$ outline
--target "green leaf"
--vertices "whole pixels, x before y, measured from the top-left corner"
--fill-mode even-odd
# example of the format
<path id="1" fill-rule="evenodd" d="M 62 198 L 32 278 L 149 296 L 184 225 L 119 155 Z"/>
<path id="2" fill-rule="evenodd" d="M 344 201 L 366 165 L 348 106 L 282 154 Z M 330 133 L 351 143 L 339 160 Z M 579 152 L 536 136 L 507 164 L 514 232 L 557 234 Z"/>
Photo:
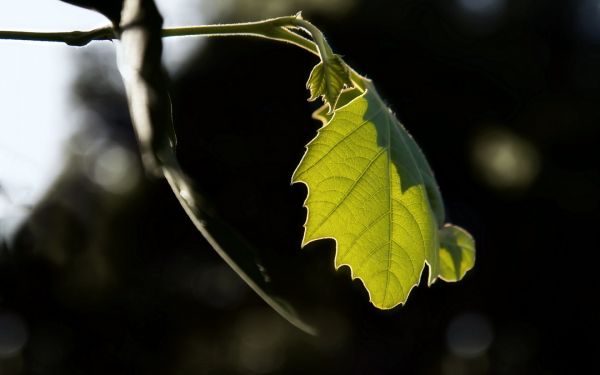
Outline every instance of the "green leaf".
<path id="1" fill-rule="evenodd" d="M 439 231 L 440 241 L 440 270 L 439 277 L 446 281 L 458 281 L 462 279 L 466 273 L 474 266 L 475 258 L 475 245 L 472 236 L 462 228 L 447 224 Z"/>
<path id="2" fill-rule="evenodd" d="M 308 210 L 303 241 L 303 246 L 312 241 L 325 238 L 334 238 L 337 244 L 335 263 L 336 269 L 343 265 L 350 266 L 352 278 L 359 278 L 365 286 L 374 305 L 382 309 L 388 309 L 405 302 L 412 288 L 417 285 L 427 263 L 429 267 L 429 285 L 440 276 L 446 280 L 460 279 L 451 272 L 464 274 L 472 265 L 466 257 L 457 263 L 459 267 L 447 268 L 448 255 L 453 259 L 464 252 L 455 249 L 469 248 L 463 230 L 443 229 L 444 246 L 441 267 L 438 229 L 444 221 L 443 203 L 432 172 L 422 151 L 378 95 L 370 82 L 365 80 L 366 92 L 359 93 L 329 116 L 319 112 L 318 117 L 326 122 L 317 135 L 308 145 L 305 155 L 294 173 L 292 181 L 306 184 L 309 192 L 305 204 Z"/>
<path id="3" fill-rule="evenodd" d="M 339 55 L 333 55 L 333 57 L 328 59 L 323 60 L 316 65 L 311 72 L 307 82 L 307 86 L 311 95 L 308 101 L 313 101 L 322 96 L 324 103 L 329 106 L 329 114 L 335 109 L 339 97 L 345 87 L 352 87 L 349 70 L 347 66 L 340 57 Z"/>

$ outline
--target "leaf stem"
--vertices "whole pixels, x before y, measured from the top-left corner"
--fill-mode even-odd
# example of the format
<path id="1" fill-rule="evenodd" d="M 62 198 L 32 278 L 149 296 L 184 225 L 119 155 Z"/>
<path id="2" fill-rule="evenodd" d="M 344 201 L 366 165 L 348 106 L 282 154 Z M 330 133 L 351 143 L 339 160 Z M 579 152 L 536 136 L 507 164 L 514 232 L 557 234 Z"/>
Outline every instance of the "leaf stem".
<path id="1" fill-rule="evenodd" d="M 327 42 L 322 32 L 318 28 L 308 21 L 298 16 L 290 19 L 289 22 L 293 25 L 301 28 L 308 32 L 312 37 L 319 50 L 320 56 L 322 60 L 327 61 L 333 59 L 334 55 L 333 51 Z"/>
<path id="2" fill-rule="evenodd" d="M 319 52 L 318 46 L 310 40 L 288 29 L 288 27 L 293 26 L 293 21 L 297 16 L 275 18 L 256 22 L 229 24 L 205 25 L 199 26 L 180 27 L 164 29 L 162 33 L 163 37 L 190 36 L 214 36 L 218 37 L 233 36 L 248 36 L 264 38 L 293 44 L 306 50 L 318 56 Z"/>
<path id="3" fill-rule="evenodd" d="M 256 22 L 208 25 L 167 28 L 162 30 L 162 37 L 205 36 L 216 37 L 239 36 L 246 36 L 263 38 L 292 44 L 304 49 L 319 57 L 324 61 L 328 61 L 334 57 L 334 53 L 320 30 L 311 23 L 305 20 L 299 15 L 269 19 Z M 12 31 L 0 31 L 0 40 L 14 40 L 64 43 L 73 46 L 84 46 L 93 41 L 108 41 L 118 39 L 118 35 L 112 26 L 107 26 L 86 31 L 54 32 Z M 350 68 L 351 77 L 356 86 L 364 91 L 364 78 Z M 302 29 L 310 34 L 314 42 L 291 29 Z M 128 25 L 122 25 L 122 30 Z"/>
<path id="4" fill-rule="evenodd" d="M 258 37 L 290 43 L 302 48 L 318 56 L 320 49 L 312 41 L 288 29 L 295 26 L 294 21 L 298 16 L 289 16 L 270 19 L 256 22 L 194 26 L 170 28 L 163 29 L 162 37 L 199 36 L 247 36 Z M 85 31 L 59 32 L 44 32 L 0 30 L 0 40 L 14 40 L 64 43 L 75 46 L 83 46 L 93 41 L 100 41 L 113 40 L 119 38 L 111 25 L 101 28 Z M 127 28 L 127 25 L 122 25 L 122 29 Z"/>
<path id="5" fill-rule="evenodd" d="M 318 49 L 322 61 L 326 62 L 334 58 L 335 55 L 332 49 L 326 40 L 322 32 L 318 28 L 308 21 L 298 16 L 289 20 L 292 24 L 305 30 L 311 35 Z M 366 89 L 365 78 L 359 74 L 352 68 L 346 64 L 350 74 L 350 77 L 355 87 L 364 92 Z"/>
<path id="6" fill-rule="evenodd" d="M 99 28 L 87 31 L 55 32 L 12 31 L 6 31 L 0 30 L 0 40 L 40 41 L 41 42 L 56 42 L 65 43 L 72 46 L 83 46 L 92 41 L 101 41 L 112 40 L 117 38 L 115 31 L 110 25 L 105 27 Z"/>

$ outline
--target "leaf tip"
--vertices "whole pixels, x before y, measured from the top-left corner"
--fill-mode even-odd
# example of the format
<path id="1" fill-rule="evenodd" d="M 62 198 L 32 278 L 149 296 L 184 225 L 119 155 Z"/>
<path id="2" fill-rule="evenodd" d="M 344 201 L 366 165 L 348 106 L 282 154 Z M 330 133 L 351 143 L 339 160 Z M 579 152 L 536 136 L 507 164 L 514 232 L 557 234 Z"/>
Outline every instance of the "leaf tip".
<path id="1" fill-rule="evenodd" d="M 458 226 L 447 223 L 439 231 L 440 242 L 439 251 L 440 265 L 439 278 L 447 282 L 456 282 L 462 280 L 467 273 L 474 267 L 476 256 L 475 243 L 474 239 L 468 231 Z"/>

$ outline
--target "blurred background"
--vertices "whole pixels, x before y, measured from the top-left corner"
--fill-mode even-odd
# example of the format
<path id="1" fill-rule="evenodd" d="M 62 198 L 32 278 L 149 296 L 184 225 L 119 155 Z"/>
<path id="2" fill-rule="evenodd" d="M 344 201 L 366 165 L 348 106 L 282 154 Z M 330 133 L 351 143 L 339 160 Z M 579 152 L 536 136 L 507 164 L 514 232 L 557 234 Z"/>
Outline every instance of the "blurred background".
<path id="1" fill-rule="evenodd" d="M 298 48 L 261 40 L 180 38 L 165 41 L 165 62 L 172 78 L 172 95 L 180 161 L 220 214 L 256 248 L 270 274 L 274 289 L 293 303 L 301 315 L 321 331 L 317 338 L 302 333 L 273 312 L 216 255 L 190 223 L 166 184 L 146 176 L 141 166 L 111 42 L 100 42 L 81 48 L 36 43 L 0 42 L 0 374 L 295 374 L 318 373 L 381 374 L 552 374 L 594 372 L 598 367 L 598 312 L 593 306 L 598 292 L 593 263 L 600 198 L 600 179 L 595 147 L 599 141 L 600 95 L 600 1 L 476 0 L 226 0 L 157 1 L 168 25 L 247 21 L 299 12 L 322 29 L 336 52 L 359 72 L 370 77 L 428 157 L 440 185 L 450 221 L 468 229 L 477 241 L 477 263 L 461 283 L 416 287 L 405 306 L 382 312 L 372 307 L 360 282 L 350 280 L 348 268 L 333 271 L 334 242 L 325 240 L 300 249 L 306 189 L 301 185 L 290 186 L 290 176 L 320 124 L 309 118 L 315 108 L 303 86 L 316 59 Z M 88 29 L 107 22 L 99 15 L 54 1 L 29 0 L 0 5 L 0 29 Z"/>

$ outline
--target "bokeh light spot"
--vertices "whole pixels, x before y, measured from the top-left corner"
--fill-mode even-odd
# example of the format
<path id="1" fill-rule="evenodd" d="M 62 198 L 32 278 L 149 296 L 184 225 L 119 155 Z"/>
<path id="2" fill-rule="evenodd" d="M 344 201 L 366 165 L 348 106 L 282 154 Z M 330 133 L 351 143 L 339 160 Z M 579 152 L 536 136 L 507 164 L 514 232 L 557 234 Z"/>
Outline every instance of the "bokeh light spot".
<path id="1" fill-rule="evenodd" d="M 506 129 L 498 128 L 491 128 L 485 130 L 475 137 L 472 158 L 478 174 L 486 182 L 493 187 L 500 189 L 519 188 L 526 188 L 534 181 L 538 174 L 540 166 L 540 159 L 538 151 L 531 143 Z"/>
<path id="2" fill-rule="evenodd" d="M 139 179 L 140 173 L 138 164 L 132 152 L 122 146 L 115 144 L 110 144 L 99 150 L 97 154 L 92 157 L 92 162 L 86 172 L 92 181 L 105 190 L 112 193 L 119 194 L 127 193 L 135 187 Z"/>
<path id="3" fill-rule="evenodd" d="M 0 314 L 0 359 L 6 358 L 10 358 L 18 354 L 24 347 L 28 339 L 28 332 L 26 324 L 20 316 L 12 313 L 5 312 Z"/>
<path id="4" fill-rule="evenodd" d="M 458 0 L 458 3 L 464 12 L 470 13 L 474 15 L 483 15 L 488 16 L 502 11 L 505 5 L 505 0 Z"/>
<path id="5" fill-rule="evenodd" d="M 273 372 L 280 368 L 285 359 L 284 345 L 285 343 L 285 328 L 282 321 L 275 314 L 268 310 L 260 309 L 247 314 L 241 319 L 238 330 L 237 358 L 239 367 L 246 372 L 261 374 Z"/>
<path id="6" fill-rule="evenodd" d="M 487 318 L 480 314 L 476 313 L 463 313 L 452 320 L 448 326 L 446 335 L 448 348 L 454 354 L 459 357 L 468 359 L 478 357 L 485 353 L 493 341 L 493 333 L 492 328 Z"/>
<path id="7" fill-rule="evenodd" d="M 199 299 L 208 306 L 219 309 L 226 309 L 231 308 L 239 304 L 246 294 L 247 290 L 245 285 L 235 273 L 227 266 L 223 264 L 217 264 L 205 267 L 197 276 L 191 279 L 191 287 L 195 297 Z"/>
<path id="8" fill-rule="evenodd" d="M 456 21 L 461 28 L 475 34 L 481 35 L 485 35 L 498 29 L 504 18 L 507 5 L 505 0 L 454 0 L 451 4 L 452 13 Z"/>
<path id="9" fill-rule="evenodd" d="M 575 20 L 575 27 L 576 31 L 582 39 L 591 42 L 600 42 L 600 0 L 583 0 L 585 1 L 580 1 L 577 10 Z"/>

